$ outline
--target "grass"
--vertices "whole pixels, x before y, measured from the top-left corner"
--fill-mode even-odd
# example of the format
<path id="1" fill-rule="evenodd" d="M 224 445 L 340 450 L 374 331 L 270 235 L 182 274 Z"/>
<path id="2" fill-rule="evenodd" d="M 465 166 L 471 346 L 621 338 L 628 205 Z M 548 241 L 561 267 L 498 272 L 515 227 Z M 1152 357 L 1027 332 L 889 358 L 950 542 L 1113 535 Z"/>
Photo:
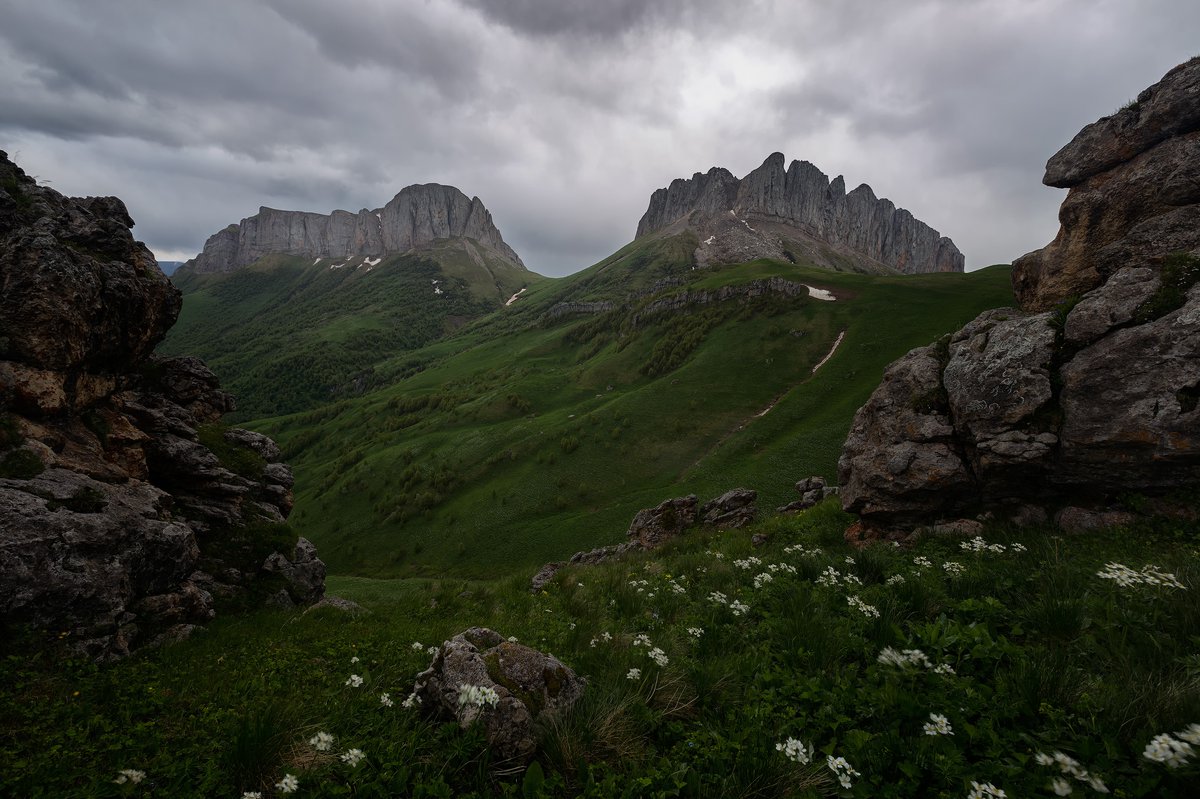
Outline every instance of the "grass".
<path id="1" fill-rule="evenodd" d="M 375 366 L 380 389 L 308 411 L 248 423 L 278 440 L 297 475 L 294 527 L 314 542 L 335 571 L 376 577 L 458 575 L 473 578 L 525 568 L 614 541 L 636 511 L 670 496 L 698 492 L 704 500 L 740 484 L 754 487 L 767 508 L 792 501 L 794 480 L 814 473 L 831 477 L 853 414 L 874 388 L 886 364 L 913 347 L 926 344 L 989 308 L 1011 301 L 1006 267 L 967 274 L 875 278 L 764 260 L 720 270 L 675 272 L 675 283 L 601 317 L 568 317 L 545 323 L 545 311 L 561 301 L 611 299 L 610 285 L 635 252 L 570 279 L 538 283 L 511 308 L 469 325 L 453 336 Z M 638 312 L 656 299 L 684 291 L 709 291 L 776 276 L 827 288 L 843 298 L 836 302 L 772 297 L 699 305 L 687 312 L 646 318 Z M 834 356 L 814 375 L 812 371 L 845 332 Z M 655 249 L 659 279 L 666 263 Z"/>
<path id="2" fill-rule="evenodd" d="M 1142 756 L 1152 737 L 1200 722 L 1200 575 L 1197 525 L 1164 525 L 1062 538 L 1050 530 L 987 528 L 982 551 L 964 551 L 957 540 L 930 537 L 911 550 L 880 546 L 854 551 L 840 541 L 847 518 L 830 501 L 796 517 L 770 517 L 747 531 L 689 533 L 660 550 L 602 566 L 564 569 L 540 595 L 528 594 L 524 574 L 484 581 L 332 577 L 329 588 L 368 607 L 368 615 L 269 611 L 224 616 L 191 640 L 103 666 L 63 656 L 61 643 L 21 634 L 5 636 L 0 668 L 0 768 L 11 796 L 114 797 L 118 769 L 141 768 L 148 779 L 132 793 L 191 797 L 266 792 L 287 772 L 299 777 L 302 796 L 887 796 L 966 796 L 972 781 L 992 783 L 1012 796 L 1047 795 L 1060 767 L 1039 765 L 1034 755 L 1064 752 L 1119 797 L 1192 796 L 1200 760 L 1175 769 Z M 399 706 L 430 658 L 423 649 L 475 624 L 489 627 L 558 657 L 588 679 L 585 697 L 572 714 L 544 722 L 535 767 L 515 774 L 492 763 L 478 729 L 464 730 Z M 1113 560 L 1137 570 L 1151 562 L 1184 586 L 1119 585 L 1098 575 Z M 814 747 L 812 763 L 796 763 L 776 748 L 789 737 Z M 849 790 L 840 789 L 825 757 L 843 757 L 857 773 Z M 906 665 L 880 661 L 885 648 L 921 651 Z M 944 715 L 953 735 L 926 734 L 931 712 Z M 318 752 L 308 742 L 320 730 L 335 736 L 333 752 Z M 354 746 L 368 758 L 352 769 L 334 756 Z M 662 666 L 648 658 L 640 634 L 667 655 Z M 753 532 L 770 535 L 766 546 L 751 548 Z M 351 672 L 364 677 L 362 689 L 345 685 Z M 379 702 L 383 691 L 396 699 L 390 709 Z"/>

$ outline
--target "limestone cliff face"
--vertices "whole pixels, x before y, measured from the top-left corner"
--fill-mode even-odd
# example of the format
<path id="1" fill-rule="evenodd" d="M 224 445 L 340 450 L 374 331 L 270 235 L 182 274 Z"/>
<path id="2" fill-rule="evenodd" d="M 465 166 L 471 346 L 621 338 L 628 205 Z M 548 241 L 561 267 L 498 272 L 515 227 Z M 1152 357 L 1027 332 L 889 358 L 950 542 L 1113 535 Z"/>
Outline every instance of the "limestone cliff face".
<path id="1" fill-rule="evenodd" d="M 1171 499 L 1200 487 L 1200 235 L 1200 61 L 1194 58 L 1139 95 L 1138 104 L 1089 126 L 1049 162 L 1045 183 L 1073 186 L 1060 215 L 1063 227 L 1054 243 L 1013 263 L 1013 285 L 1024 309 L 989 310 L 939 344 L 916 349 L 888 367 L 881 384 L 857 414 L 838 465 L 844 509 L 861 515 L 864 530 L 903 529 L 987 510 L 1025 523 L 1054 517 L 1064 528 L 1127 521 L 1129 516 L 1110 505 L 1120 497 L 1140 493 L 1152 512 L 1195 517 L 1195 507 Z M 1048 310 L 1067 297 L 1077 301 Z"/>
<path id="2" fill-rule="evenodd" d="M 1070 190 L 1059 211 L 1060 231 L 1053 242 L 1014 261 L 1013 287 L 1023 308 L 1044 311 L 1060 301 L 1098 287 L 1119 269 L 1130 264 L 1155 263 L 1174 251 L 1200 252 L 1200 182 L 1195 164 L 1200 163 L 1200 60 L 1199 56 L 1172 69 L 1159 82 L 1140 93 L 1134 103 L 1087 126 L 1047 162 L 1043 183 Z"/>
<path id="3" fill-rule="evenodd" d="M 318 258 L 376 257 L 410 251 L 440 239 L 464 237 L 475 240 L 508 262 L 523 268 L 520 258 L 505 242 L 479 197 L 469 198 L 456 188 L 437 184 L 425 184 L 406 187 L 382 208 L 355 213 L 339 210 L 327 214 L 260 208 L 260 212 L 209 237 L 202 252 L 184 267 L 199 273 L 226 272 L 245 266 L 268 254 L 277 253 Z"/>
<path id="4" fill-rule="evenodd" d="M 798 245 L 806 256 L 832 267 L 837 260 L 849 261 L 863 271 L 897 271 L 905 273 L 964 271 L 964 258 L 953 242 L 887 199 L 878 199 L 865 183 L 847 194 L 842 176 L 831 180 L 808 161 L 794 161 L 785 169 L 784 155 L 775 152 L 758 168 L 740 180 L 721 167 L 673 181 L 667 188 L 655 190 L 637 229 L 638 238 L 677 226 L 695 229 L 703 242 L 697 250 L 698 263 L 713 263 L 763 257 L 787 257 Z"/>
<path id="5" fill-rule="evenodd" d="M 324 567 L 307 541 L 290 536 L 283 522 L 292 506 L 292 475 L 272 440 L 249 431 L 222 428 L 219 419 L 234 406 L 211 372 L 196 358 L 155 358 L 150 353 L 179 315 L 180 299 L 146 247 L 133 239 L 125 207 L 117 198 L 67 198 L 31 180 L 0 151 L 0 629 L 13 625 L 50 630 L 72 649 L 100 658 L 117 657 L 148 643 L 181 637 L 213 617 L 219 601 L 273 595 L 277 602 L 308 601 L 323 594 Z"/>

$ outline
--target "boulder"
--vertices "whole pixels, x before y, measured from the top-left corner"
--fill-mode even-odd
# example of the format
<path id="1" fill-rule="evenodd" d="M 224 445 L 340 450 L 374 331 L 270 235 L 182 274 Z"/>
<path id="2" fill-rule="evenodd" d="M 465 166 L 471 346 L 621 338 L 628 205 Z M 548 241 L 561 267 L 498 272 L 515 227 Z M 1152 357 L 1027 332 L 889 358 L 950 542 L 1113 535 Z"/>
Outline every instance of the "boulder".
<path id="1" fill-rule="evenodd" d="M 752 522 L 757 514 L 756 500 L 758 494 L 754 489 L 736 488 L 704 504 L 699 511 L 704 524 L 722 528 L 740 528 Z"/>
<path id="2" fill-rule="evenodd" d="M 627 536 L 633 539 L 644 549 L 654 549 L 667 540 L 680 534 L 697 522 L 697 498 L 694 494 L 684 497 L 666 500 L 653 508 L 640 510 L 635 516 L 627 532 Z"/>
<path id="3" fill-rule="evenodd" d="M 507 641 L 497 632 L 484 628 L 471 628 L 442 643 L 428 668 L 417 676 L 414 690 L 424 712 L 436 718 L 457 721 L 464 729 L 477 723 L 482 725 L 491 749 L 502 765 L 523 765 L 531 759 L 536 749 L 535 725 L 567 711 L 583 696 L 585 684 L 572 670 L 552 656 L 515 642 Z M 482 699 L 471 688 L 495 691 L 495 703 Z"/>
<path id="4" fill-rule="evenodd" d="M 798 481 L 795 485 L 796 491 L 800 493 L 801 498 L 776 509 L 778 513 L 795 513 L 812 507 L 819 503 L 829 496 L 837 494 L 839 490 L 837 486 L 828 486 L 824 477 L 818 476 L 812 476 Z"/>

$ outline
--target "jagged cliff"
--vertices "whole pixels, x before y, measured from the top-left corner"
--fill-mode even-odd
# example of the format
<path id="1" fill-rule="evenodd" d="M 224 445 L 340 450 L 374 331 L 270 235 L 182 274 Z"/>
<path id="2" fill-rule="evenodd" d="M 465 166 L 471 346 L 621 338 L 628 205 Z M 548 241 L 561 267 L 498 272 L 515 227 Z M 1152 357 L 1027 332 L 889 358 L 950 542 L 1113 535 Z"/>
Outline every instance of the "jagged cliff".
<path id="1" fill-rule="evenodd" d="M 222 600 L 241 602 L 269 596 L 282 603 L 313 600 L 323 594 L 324 566 L 309 543 L 292 535 L 283 523 L 292 506 L 292 476 L 273 441 L 250 431 L 224 428 L 219 418 L 234 406 L 211 372 L 196 358 L 155 358 L 150 354 L 180 312 L 180 294 L 160 271 L 150 251 L 129 233 L 133 223 L 120 200 L 112 197 L 72 199 L 37 184 L 0 152 L 0 637 L 10 625 L 46 630 L 75 650 L 100 658 L 119 656 L 148 643 L 181 637 L 213 617 Z"/>
<path id="2" fill-rule="evenodd" d="M 276 253 L 317 258 L 379 257 L 414 250 L 440 239 L 457 238 L 473 239 L 509 263 L 524 268 L 519 256 L 505 243 L 490 214 L 478 197 L 469 198 L 455 187 L 436 184 L 407 186 L 382 208 L 354 213 L 335 209 L 331 214 L 277 210 L 261 206 L 259 213 L 229 226 L 210 237 L 199 255 L 184 265 L 183 269 L 201 273 L 226 272 L 245 266 L 268 254 Z"/>
<path id="3" fill-rule="evenodd" d="M 793 161 L 787 171 L 782 153 L 772 153 L 760 167 L 739 180 L 727 170 L 716 167 L 687 179 L 675 179 L 669 187 L 656 190 L 637 228 L 637 237 L 686 228 L 697 231 L 701 242 L 695 253 L 698 263 L 738 262 L 760 257 L 796 259 L 799 255 L 826 266 L 862 271 L 910 273 L 964 271 L 964 258 L 953 242 L 886 199 L 878 199 L 866 183 L 847 193 L 841 175 L 832 181 L 808 161 Z"/>
<path id="4" fill-rule="evenodd" d="M 861 516 L 865 531 L 909 528 L 988 510 L 1023 523 L 1054 519 L 1066 529 L 1130 521 L 1129 509 L 1197 518 L 1193 495 L 1200 484 L 1200 271 L 1200 58 L 1170 71 L 1132 106 L 1088 126 L 1048 163 L 1045 183 L 1073 187 L 1060 212 L 1062 227 L 1055 242 L 1014 262 L 1013 285 L 1022 308 L 988 311 L 940 343 L 916 349 L 889 366 L 878 389 L 857 414 L 838 465 L 844 508 Z"/>

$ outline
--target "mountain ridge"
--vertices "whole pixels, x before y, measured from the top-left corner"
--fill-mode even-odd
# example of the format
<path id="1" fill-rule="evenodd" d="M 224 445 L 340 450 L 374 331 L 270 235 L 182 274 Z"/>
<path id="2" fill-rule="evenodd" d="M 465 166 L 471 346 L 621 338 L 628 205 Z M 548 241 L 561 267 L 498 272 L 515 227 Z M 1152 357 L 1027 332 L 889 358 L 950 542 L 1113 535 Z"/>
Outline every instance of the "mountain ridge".
<path id="1" fill-rule="evenodd" d="M 488 210 L 478 197 L 469 198 L 456 187 L 431 183 L 406 186 L 382 207 L 372 210 L 363 208 L 355 214 L 341 209 L 326 213 L 281 210 L 261 205 L 258 213 L 228 226 L 207 239 L 202 252 L 181 267 L 182 271 L 200 274 L 232 271 L 249 265 L 267 255 L 280 254 L 318 258 L 380 257 L 408 252 L 442 239 L 465 238 L 474 240 L 500 258 L 521 269 L 525 268 L 519 256 L 503 239 Z"/>
<path id="2" fill-rule="evenodd" d="M 951 240 L 886 198 L 878 198 L 865 182 L 847 193 L 842 175 L 831 180 L 809 161 L 794 160 L 786 170 L 784 154 L 775 151 L 761 165 L 740 180 L 719 166 L 654 191 L 637 227 L 637 238 L 686 227 L 699 231 L 701 243 L 695 251 L 698 264 L 738 262 L 760 257 L 812 260 L 832 268 L 850 267 L 853 271 L 914 273 L 964 271 L 964 257 Z"/>

